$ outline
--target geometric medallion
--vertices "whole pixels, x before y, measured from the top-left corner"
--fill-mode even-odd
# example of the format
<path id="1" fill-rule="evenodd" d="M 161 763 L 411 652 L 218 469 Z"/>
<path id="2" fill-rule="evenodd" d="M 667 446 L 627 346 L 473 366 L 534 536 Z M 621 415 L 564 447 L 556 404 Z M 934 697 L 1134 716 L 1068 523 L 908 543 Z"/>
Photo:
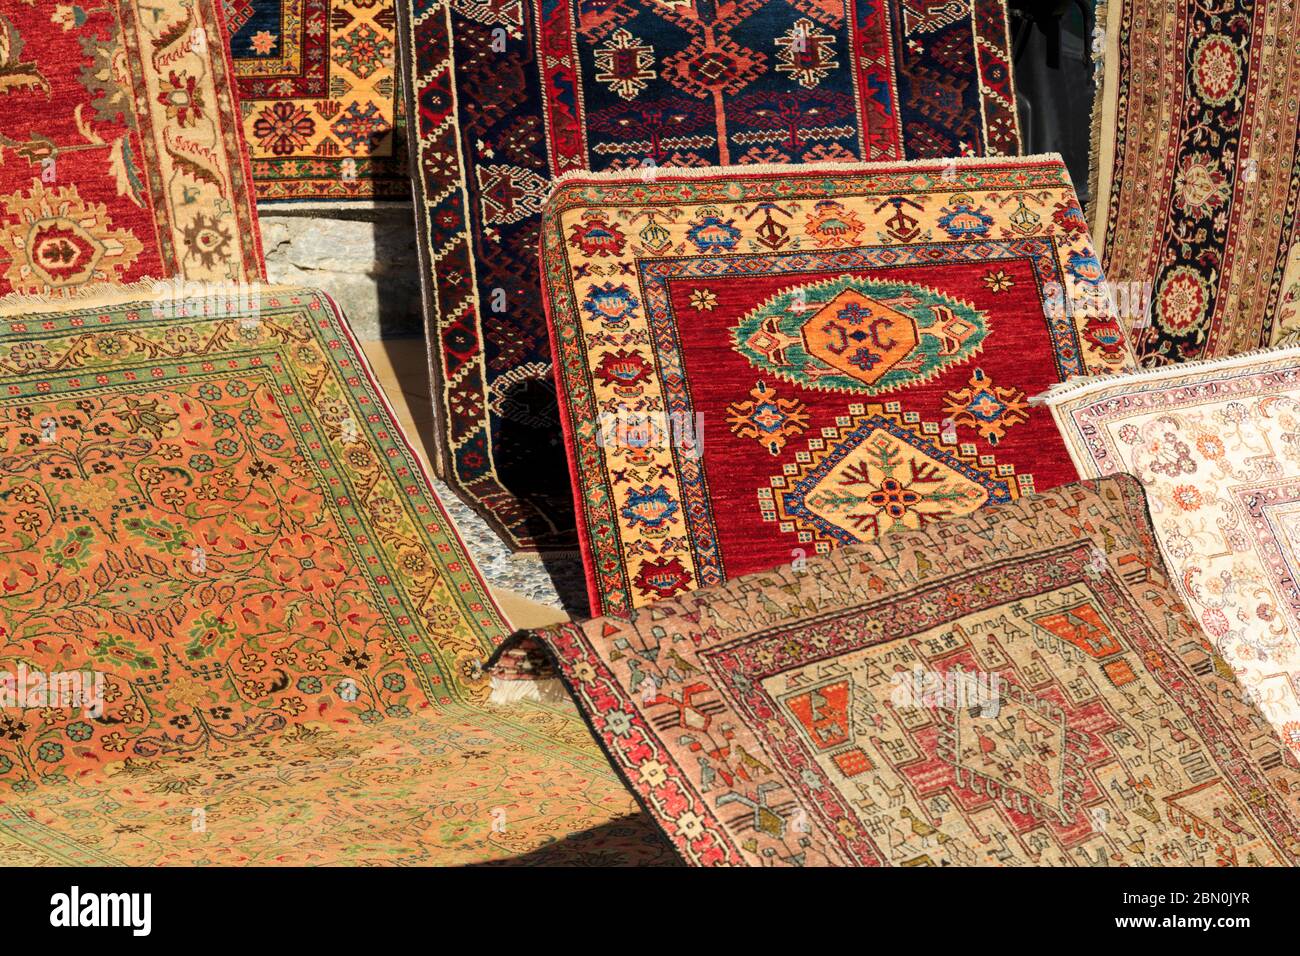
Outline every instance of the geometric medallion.
<path id="1" fill-rule="evenodd" d="M 732 331 L 734 347 L 758 368 L 805 387 L 873 394 L 931 380 L 942 370 L 979 352 L 988 330 L 986 315 L 971 306 L 922 285 L 843 276 L 835 279 L 786 289 L 746 315 Z"/>
<path id="2" fill-rule="evenodd" d="M 939 520 L 969 514 L 989 504 L 1007 502 L 1021 496 L 1012 465 L 997 465 L 991 456 L 978 456 L 963 448 L 945 447 L 949 436 L 940 437 L 937 427 L 909 421 L 895 412 L 896 403 L 849 406 L 850 415 L 837 418 L 837 427 L 822 430 L 823 437 L 808 441 L 808 451 L 796 453 L 795 461 L 784 465 L 782 475 L 771 478 L 771 488 L 759 489 L 760 507 L 765 521 L 779 521 L 781 531 L 797 532 L 801 542 L 815 542 L 817 551 L 826 552 L 833 543 L 850 544 L 870 540 L 897 528 L 919 529 Z"/>

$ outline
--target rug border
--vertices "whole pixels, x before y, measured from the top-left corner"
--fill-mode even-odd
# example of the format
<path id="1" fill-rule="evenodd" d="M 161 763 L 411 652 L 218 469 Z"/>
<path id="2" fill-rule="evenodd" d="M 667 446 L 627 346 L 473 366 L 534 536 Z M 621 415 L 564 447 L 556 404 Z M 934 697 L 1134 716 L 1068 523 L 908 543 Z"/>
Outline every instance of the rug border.
<path id="1" fill-rule="evenodd" d="M 298 203 L 318 203 L 325 209 L 377 202 L 402 202 L 402 177 L 373 177 L 366 181 L 372 189 L 371 193 L 344 198 L 332 199 L 313 190 L 318 179 L 293 181 L 310 191 L 306 195 L 268 197 L 264 203 L 290 205 Z M 251 171 L 252 153 L 244 134 L 243 95 L 240 90 L 241 77 L 234 70 L 234 58 L 231 43 L 233 35 L 229 30 L 225 12 L 227 0 L 215 0 L 220 22 L 221 43 L 226 55 L 230 89 L 242 145 L 241 153 L 246 167 L 245 176 L 255 210 L 264 201 L 258 194 L 260 181 L 254 178 Z M 393 105 L 394 123 L 391 132 L 395 137 L 398 113 L 405 113 L 405 90 L 399 74 L 399 61 L 396 51 L 393 63 L 394 76 Z M 266 162 L 309 161 L 314 157 L 300 154 L 292 157 L 258 157 Z M 397 162 L 403 149 L 395 148 L 389 157 L 363 157 L 373 162 L 377 159 Z M 377 194 L 373 191 L 375 184 L 396 186 L 396 192 Z M 295 95 L 272 100 L 293 102 L 298 99 L 329 99 L 328 95 L 323 97 L 304 97 Z M 327 26 L 326 49 L 330 48 L 333 37 L 333 26 Z M 333 9 L 326 0 L 327 25 Z M 285 180 L 267 180 L 269 189 Z M 250 103 L 273 101 L 252 97 Z M 263 279 L 267 278 L 263 262 Z M 260 229 L 258 236 L 260 253 Z"/>
<path id="2" fill-rule="evenodd" d="M 530 638 L 540 645 L 570 701 L 617 779 L 632 797 L 638 807 L 684 866 L 698 868 L 678 847 L 676 838 L 668 832 L 659 816 L 646 800 L 624 768 L 620 766 L 613 751 L 595 725 L 593 715 L 579 703 L 579 696 L 563 664 L 564 659 L 553 646 L 550 636 L 552 632 L 567 631 L 576 639 L 588 644 L 583 626 L 573 620 L 540 628 L 520 629 L 506 638 L 482 664 L 485 672 L 495 666 L 504 654 Z M 621 685 L 602 659 L 597 656 L 597 661 L 614 686 L 622 690 Z M 631 719 L 647 731 L 651 730 L 639 711 L 634 709 Z M 647 733 L 650 739 L 658 739 L 655 735 Z"/>
<path id="3" fill-rule="evenodd" d="M 1120 63 L 1119 36 L 1124 7 L 1128 0 L 1099 0 L 1094 15 L 1094 37 L 1098 28 L 1104 33 L 1105 45 L 1100 64 L 1094 66 L 1094 71 L 1100 67 L 1101 73 L 1094 81 L 1094 94 L 1090 122 L 1088 187 L 1089 194 L 1084 218 L 1089 225 L 1095 251 L 1099 259 L 1104 262 L 1107 235 L 1105 228 L 1110 206 L 1110 193 L 1113 183 L 1117 125 Z"/>
<path id="4" fill-rule="evenodd" d="M 433 413 L 434 448 L 428 457 L 437 477 L 499 537 L 512 553 L 570 554 L 572 549 L 546 549 L 533 542 L 523 542 L 496 514 L 458 480 L 455 458 L 448 435 L 445 399 L 447 385 L 441 369 L 439 341 L 440 312 L 433 282 L 434 264 L 424 203 L 418 102 L 420 89 L 415 53 L 414 0 L 395 0 L 397 19 L 397 78 L 404 95 L 400 104 L 407 121 L 406 144 L 411 181 L 411 202 L 415 228 L 421 299 L 421 310 Z M 436 72 L 452 71 L 453 82 L 449 84 L 451 117 L 454 126 L 459 112 L 459 95 L 454 83 L 455 53 L 447 0 L 433 0 L 425 16 L 443 18 L 447 36 L 447 57 Z M 468 217 L 469 199 L 466 184 L 466 170 L 457 128 L 454 190 L 459 194 L 463 215 Z M 495 454 L 490 440 L 485 443 L 495 485 L 505 491 L 496 475 Z M 478 287 L 474 287 L 473 298 L 480 343 L 484 340 L 481 311 L 478 307 Z M 491 424 L 485 412 L 484 426 Z"/>
<path id="5" fill-rule="evenodd" d="M 242 109 L 229 41 L 224 0 L 207 0 L 215 18 L 223 67 L 225 71 L 224 83 L 218 84 L 218 96 L 225 94 L 229 101 L 229 111 L 235 127 L 234 134 L 238 144 L 239 161 L 244 190 L 243 205 L 248 208 L 250 220 L 250 236 L 257 268 L 257 278 L 264 282 L 267 280 L 267 269 L 256 196 L 256 186 L 252 175 L 250 150 L 244 134 L 242 120 Z"/>
<path id="6" fill-rule="evenodd" d="M 635 800 L 687 866 L 702 867 L 678 846 L 684 839 L 669 833 L 659 813 L 651 807 L 614 754 L 603 733 L 596 728 L 593 715 L 583 703 L 565 666 L 571 659 L 558 651 L 553 637 L 563 634 L 590 653 L 602 676 L 620 696 L 620 702 L 632 703 L 631 712 L 621 711 L 651 740 L 665 747 L 662 734 L 651 726 L 643 710 L 635 705 L 632 695 L 613 671 L 588 631 L 597 619 L 582 623 L 573 621 L 537 628 L 523 629 L 509 636 L 484 663 L 484 670 L 490 670 L 504 654 L 530 638 L 541 647 L 561 683 L 619 779 L 623 782 Z M 1107 488 L 1114 489 L 1118 502 L 1117 507 L 1132 520 L 1136 551 L 1142 553 L 1162 579 L 1185 619 L 1195 625 L 1195 618 L 1178 592 L 1156 534 L 1149 500 L 1141 483 L 1129 473 L 1117 472 L 1105 476 L 1082 478 L 1061 488 L 1082 487 L 1099 496 Z M 903 590 L 938 586 L 955 575 L 941 575 L 923 585 L 913 584 Z M 1026 498 L 990 510 L 1023 508 Z M 647 615 L 653 617 L 653 606 L 636 609 L 632 618 Z M 966 522 L 988 511 L 950 519 L 950 523 Z M 704 800 L 694 782 L 686 777 L 686 783 L 697 798 Z M 1265 731 L 1278 741 L 1280 750 L 1285 750 L 1275 727 Z M 731 832 L 718 821 L 724 833 L 730 838 Z M 734 580 L 717 587 L 725 590 Z M 761 576 L 763 572 L 757 572 L 743 577 Z M 690 592 L 697 597 L 707 591 Z M 1149 628 L 1153 634 L 1157 631 L 1153 623 Z M 742 858 L 741 863 L 749 866 L 749 861 Z M 731 865 L 725 859 L 719 866 Z"/>
<path id="7" fill-rule="evenodd" d="M 419 122 L 420 79 L 415 58 L 415 0 L 397 0 L 397 81 L 406 93 L 400 106 L 407 118 L 407 143 L 420 272 L 422 315 L 432 395 L 436 455 L 430 455 L 437 476 L 517 554 L 570 555 L 583 552 L 581 518 L 575 518 L 578 546 L 555 547 L 519 536 L 520 526 L 509 527 L 482 498 L 461 483 L 450 442 L 445 399 L 448 387 L 442 374 L 438 332 L 440 317 L 425 210 Z M 988 102 L 995 101 L 1010 120 L 1014 151 L 960 158 L 968 162 L 983 159 L 995 163 L 1057 156 L 1053 154 L 1024 155 L 1024 133 L 1014 98 L 1015 72 L 1010 17 L 1005 0 L 966 0 L 970 7 L 969 17 L 976 73 L 983 85 L 983 56 L 990 51 L 1005 61 L 1010 101 L 1004 101 L 996 90 L 984 84 L 979 91 L 982 146 L 988 151 Z M 428 76 L 450 75 L 450 119 L 456 130 L 454 177 L 465 221 L 461 240 L 473 243 L 469 230 L 471 199 L 468 189 L 468 166 L 459 133 L 459 92 L 456 88 L 456 54 L 454 28 L 451 20 L 452 0 L 431 0 L 420 19 L 443 18 L 447 36 L 446 56 Z M 699 167 L 711 171 L 801 170 L 813 166 L 828 169 L 949 162 L 947 157 L 867 161 Z M 486 434 L 485 449 L 492 470 L 477 481 L 491 480 L 492 487 L 515 501 L 524 500 L 503 485 L 497 468 L 490 415 L 486 411 L 481 419 Z M 472 298 L 479 344 L 483 399 L 491 386 L 481 348 L 489 339 L 476 286 Z M 570 177 L 607 175 L 580 169 L 550 176 L 548 199 L 543 204 L 543 216 L 556 187 Z M 1000 27 L 995 37 L 980 33 L 978 17 L 995 9 Z M 537 15 L 535 5 L 525 2 L 527 23 Z M 691 172 L 691 167 L 665 167 L 667 173 Z M 549 306 L 543 306 L 550 339 Z M 552 342 L 552 378 L 557 376 Z M 543 114 L 544 127 L 549 129 L 550 114 Z"/>
<path id="8" fill-rule="evenodd" d="M 379 399 L 382 408 L 413 464 L 426 494 L 435 504 L 449 539 L 459 551 L 449 560 L 459 560 L 476 583 L 484 601 L 486 614 L 500 621 L 507 636 L 515 627 L 503 610 L 464 539 L 462 532 L 447 510 L 411 437 L 402 425 L 386 392 L 375 374 L 371 363 L 340 305 L 325 291 L 316 287 L 272 283 L 257 287 L 258 296 L 277 295 L 316 296 L 330 311 L 341 329 L 367 383 Z M 37 301 L 29 297 L 25 301 L 7 297 L 0 300 L 0 322 L 19 318 L 26 319 L 45 313 L 59 313 L 77 309 L 105 308 L 133 303 L 148 304 L 160 285 L 170 285 L 170 280 L 147 279 L 124 285 L 99 285 L 86 289 L 83 296 L 61 300 Z M 459 685 L 455 685 L 452 698 L 467 706 L 478 707 L 482 702 L 463 696 Z M 187 279 L 185 291 L 197 291 L 202 287 L 222 288 L 221 283 L 204 283 Z"/>

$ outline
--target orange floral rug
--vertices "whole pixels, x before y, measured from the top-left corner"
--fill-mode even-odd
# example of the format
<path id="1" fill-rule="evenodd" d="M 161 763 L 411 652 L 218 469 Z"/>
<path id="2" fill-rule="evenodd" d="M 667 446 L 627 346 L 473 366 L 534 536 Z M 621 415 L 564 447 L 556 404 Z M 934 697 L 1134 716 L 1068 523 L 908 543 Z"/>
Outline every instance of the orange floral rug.
<path id="1" fill-rule="evenodd" d="M 42 314 L 15 307 L 0 318 L 0 673 L 42 676 L 53 699 L 56 681 L 92 692 L 102 709 L 52 699 L 47 707 L 27 696 L 0 710 L 0 787 L 68 777 L 124 757 L 159 758 L 221 753 L 302 722 L 353 719 L 372 724 L 483 696 L 477 661 L 507 630 L 334 305 L 314 291 L 286 289 L 223 300 L 217 286 L 210 298 L 142 298 L 132 291 Z"/>
<path id="2" fill-rule="evenodd" d="M 336 306 L 319 292 L 271 287 L 231 298 L 226 286 L 186 286 L 191 297 L 126 289 L 62 306 L 0 308 L 0 860 L 11 862 L 237 863 L 476 862 L 534 854 L 522 862 L 672 862 L 671 853 L 641 817 L 572 707 L 498 714 L 483 705 L 488 687 L 478 662 L 509 632 Z"/>
<path id="3" fill-rule="evenodd" d="M 63 296 L 96 283 L 121 283 L 141 278 L 181 276 L 198 280 L 255 280 L 265 275 L 246 159 L 234 103 L 230 65 L 215 0 L 117 0 L 91 5 L 36 3 L 26 0 L 0 0 L 0 295 L 15 292 L 37 297 Z"/>
<path id="4" fill-rule="evenodd" d="M 493 863 L 513 865 L 675 865 L 677 857 L 595 746 L 585 725 L 570 705 L 562 709 L 516 707 L 499 715 L 458 707 L 380 726 L 304 724 L 283 735 L 265 737 L 217 756 L 188 760 L 130 760 L 61 787 L 0 797 L 0 863 L 8 865 L 451 865 Z"/>

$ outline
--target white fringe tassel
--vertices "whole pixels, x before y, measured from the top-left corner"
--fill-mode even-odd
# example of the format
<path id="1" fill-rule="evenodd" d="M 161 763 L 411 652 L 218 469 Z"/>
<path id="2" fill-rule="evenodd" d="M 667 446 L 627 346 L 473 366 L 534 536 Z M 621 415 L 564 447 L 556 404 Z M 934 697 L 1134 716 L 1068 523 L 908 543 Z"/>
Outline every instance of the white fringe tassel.
<path id="1" fill-rule="evenodd" d="M 489 703 L 498 706 L 510 706 L 518 703 L 531 702 L 546 704 L 559 704 L 569 702 L 570 696 L 562 681 L 557 678 L 538 680 L 507 680 L 492 675 Z"/>

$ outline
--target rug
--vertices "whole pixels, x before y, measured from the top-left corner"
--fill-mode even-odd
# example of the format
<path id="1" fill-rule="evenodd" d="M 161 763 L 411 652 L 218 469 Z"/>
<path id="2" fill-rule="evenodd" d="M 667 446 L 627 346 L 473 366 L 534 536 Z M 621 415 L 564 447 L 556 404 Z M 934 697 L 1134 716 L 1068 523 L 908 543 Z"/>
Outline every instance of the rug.
<path id="1" fill-rule="evenodd" d="M 640 609 L 630 621 L 606 618 L 539 631 L 614 764 L 686 861 L 696 865 L 1292 865 L 1300 852 L 1300 766 L 1257 710 L 1240 700 L 1240 688 L 1175 595 L 1162 566 L 1138 483 L 1122 476 L 1071 486 L 811 560 L 804 572 L 785 567 Z"/>
<path id="2" fill-rule="evenodd" d="M 440 474 L 516 549 L 559 550 L 574 548 L 574 517 L 564 469 L 544 312 L 536 269 L 539 214 L 552 178 L 568 171 L 1020 153 L 1005 11 L 1001 0 L 831 2 L 759 0 L 669 3 L 622 0 L 612 4 L 398 0 L 404 76 L 409 80 L 410 126 L 428 333 L 438 398 Z"/>
<path id="3" fill-rule="evenodd" d="M 231 298 L 226 287 L 177 283 L 147 295 L 129 289 L 66 306 L 15 306 L 0 312 L 0 792 L 65 781 L 111 761 L 219 755 L 304 722 L 350 720 L 381 726 L 422 710 L 484 700 L 488 690 L 477 661 L 509 631 L 333 303 L 315 291 L 264 287 Z"/>
<path id="4" fill-rule="evenodd" d="M 263 277 L 264 269 L 244 150 L 234 106 L 229 65 L 213 0 L 116 0 L 88 6 L 0 0 L 0 294 L 20 293 L 36 297 L 64 296 L 94 284 L 127 282 L 144 277 L 182 276 L 198 280 L 254 281 Z"/>
<path id="5" fill-rule="evenodd" d="M 543 265 L 591 605 L 607 615 L 903 528 L 916 528 L 1076 479 L 1050 416 L 1032 398 L 1068 377 L 1130 368 L 1130 359 L 1066 171 L 1058 157 L 670 173 L 568 177 L 555 189 L 543 216 Z"/>
<path id="6" fill-rule="evenodd" d="M 1292 41 L 1300 32 L 1300 9 L 1287 0 L 1234 0 L 1205 4 L 1171 4 L 1165 0 L 1112 0 L 1097 16 L 1107 31 L 1103 81 L 1094 107 L 1092 207 L 1089 218 L 1107 276 L 1139 307 L 1132 308 L 1133 348 L 1144 365 L 1155 365 L 1236 354 L 1269 344 L 1300 327 L 1300 224 L 1296 212 L 1300 186 L 1300 136 L 1295 105 L 1300 66 Z"/>
<path id="7" fill-rule="evenodd" d="M 261 201 L 409 200 L 412 191 L 396 103 L 396 15 L 393 0 L 224 0 L 228 34 L 257 198 Z"/>
<path id="8" fill-rule="evenodd" d="M 135 758 L 28 795 L 0 791 L 0 865 L 186 866 L 451 865 L 477 864 L 619 866 L 677 864 L 677 856 L 613 771 L 570 702 L 564 708 L 516 707 L 500 716 L 455 706 L 380 725 L 328 722 L 299 725 L 282 734 L 250 741 L 221 754 L 184 761 Z"/>
<path id="9" fill-rule="evenodd" d="M 1085 476 L 1125 471 L 1141 480 L 1152 503 L 1153 520 L 1164 557 L 1182 597 L 1245 690 L 1295 753 L 1300 754 L 1300 607 L 1295 562 L 1300 531 L 1300 348 L 1166 369 L 1066 391 L 1050 400 L 1072 459 Z"/>

